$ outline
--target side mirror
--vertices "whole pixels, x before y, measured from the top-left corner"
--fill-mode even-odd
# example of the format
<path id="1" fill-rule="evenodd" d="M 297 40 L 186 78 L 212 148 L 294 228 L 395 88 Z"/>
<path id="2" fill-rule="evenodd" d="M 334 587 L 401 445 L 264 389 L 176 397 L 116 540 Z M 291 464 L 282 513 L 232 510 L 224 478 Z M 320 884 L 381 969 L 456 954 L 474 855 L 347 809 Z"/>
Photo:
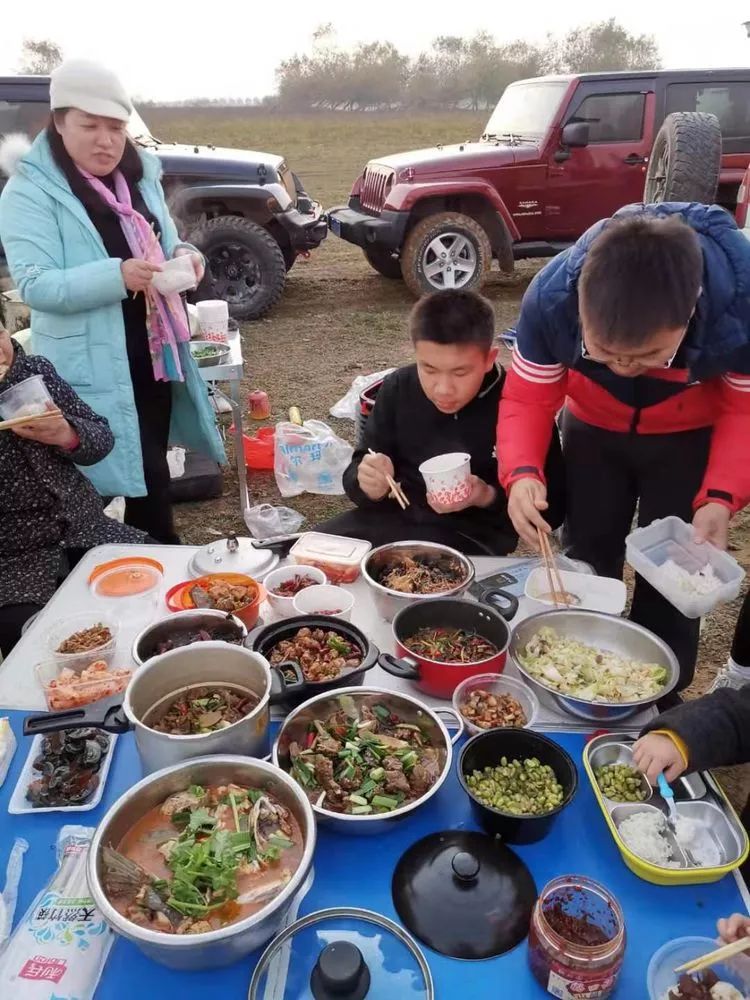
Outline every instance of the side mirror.
<path id="1" fill-rule="evenodd" d="M 590 126 L 588 122 L 570 122 L 563 127 L 561 135 L 561 146 L 569 148 L 581 148 L 585 147 L 589 144 L 590 132 Z"/>

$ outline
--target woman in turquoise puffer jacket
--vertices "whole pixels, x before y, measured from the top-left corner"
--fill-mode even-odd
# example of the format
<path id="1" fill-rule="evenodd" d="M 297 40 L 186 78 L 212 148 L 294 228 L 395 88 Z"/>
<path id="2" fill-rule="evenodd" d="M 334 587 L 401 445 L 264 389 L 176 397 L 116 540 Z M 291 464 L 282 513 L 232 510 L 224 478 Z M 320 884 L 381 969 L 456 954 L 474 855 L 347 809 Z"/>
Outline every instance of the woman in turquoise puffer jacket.
<path id="1" fill-rule="evenodd" d="M 203 272 L 203 259 L 193 247 L 180 243 L 161 188 L 159 163 L 155 156 L 137 149 L 128 138 L 125 127 L 133 106 L 117 78 L 104 67 L 85 61 L 68 61 L 51 74 L 52 121 L 22 156 L 0 199 L 0 236 L 12 275 L 23 299 L 32 309 L 32 351 L 48 358 L 91 408 L 107 418 L 115 437 L 115 448 L 106 459 L 84 470 L 102 496 L 126 496 L 126 521 L 164 543 L 177 543 L 168 496 L 169 476 L 166 455 L 169 444 L 180 444 L 224 462 L 224 452 L 207 392 L 189 350 L 187 320 L 179 297 L 155 296 L 151 283 L 164 258 L 190 253 L 198 280 Z"/>

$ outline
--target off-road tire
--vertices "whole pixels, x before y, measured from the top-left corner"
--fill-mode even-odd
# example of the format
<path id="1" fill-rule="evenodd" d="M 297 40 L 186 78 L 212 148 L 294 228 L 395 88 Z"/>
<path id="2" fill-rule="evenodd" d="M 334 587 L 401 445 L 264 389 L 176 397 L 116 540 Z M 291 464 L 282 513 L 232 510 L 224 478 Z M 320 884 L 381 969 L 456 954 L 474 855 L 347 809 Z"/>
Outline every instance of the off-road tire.
<path id="1" fill-rule="evenodd" d="M 721 167 L 722 145 L 720 124 L 716 115 L 700 112 L 676 112 L 667 116 L 655 139 L 649 162 L 643 200 L 648 203 L 671 202 L 697 202 L 713 204 L 716 197 Z"/>
<path id="2" fill-rule="evenodd" d="M 382 248 L 370 247 L 365 247 L 363 251 L 366 258 L 371 267 L 381 275 L 389 279 L 395 279 L 400 280 L 402 277 L 402 273 L 400 260 L 389 251 Z"/>
<path id="3" fill-rule="evenodd" d="M 448 284 L 434 284 L 425 273 L 426 259 L 430 245 L 441 236 L 454 233 L 464 237 L 471 245 L 474 254 L 475 266 L 469 278 L 459 285 L 462 290 L 477 289 L 481 287 L 491 267 L 492 251 L 488 235 L 484 228 L 471 217 L 460 213 L 445 212 L 430 215 L 415 225 L 406 238 L 400 258 L 402 275 L 409 290 L 417 297 L 452 286 Z"/>
<path id="4" fill-rule="evenodd" d="M 207 261 L 206 283 L 212 295 L 228 302 L 230 314 L 235 320 L 250 320 L 262 317 L 278 302 L 284 290 L 287 268 L 283 252 L 275 238 L 261 226 L 242 217 L 224 216 L 205 221 L 190 233 L 190 241 L 200 249 Z"/>

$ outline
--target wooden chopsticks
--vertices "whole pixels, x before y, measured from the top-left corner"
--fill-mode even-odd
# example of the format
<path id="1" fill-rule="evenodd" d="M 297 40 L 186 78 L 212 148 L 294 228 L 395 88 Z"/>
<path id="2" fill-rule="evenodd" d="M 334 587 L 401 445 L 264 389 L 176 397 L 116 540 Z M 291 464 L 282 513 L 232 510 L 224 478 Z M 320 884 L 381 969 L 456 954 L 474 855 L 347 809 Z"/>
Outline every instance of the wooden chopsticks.
<path id="1" fill-rule="evenodd" d="M 37 415 L 29 415 L 17 417 L 0 422 L 0 431 L 11 429 L 14 427 L 60 416 L 62 412 L 58 409 L 50 411 L 45 411 Z"/>
<path id="2" fill-rule="evenodd" d="M 563 585 L 548 536 L 541 528 L 537 528 L 539 543 L 550 589 L 550 596 L 556 607 L 568 608 L 569 604 L 566 591 Z"/>
<path id="3" fill-rule="evenodd" d="M 731 958 L 744 952 L 750 950 L 750 937 L 743 937 L 731 943 L 719 947 L 699 958 L 683 964 L 675 969 L 675 973 L 694 973 Z"/>
<path id="4" fill-rule="evenodd" d="M 408 498 L 404 493 L 399 484 L 388 475 L 386 475 L 386 479 L 390 488 L 390 494 L 399 504 L 404 511 L 410 505 L 410 502 Z M 368 452 L 370 455 L 377 456 L 377 453 L 369 447 Z"/>

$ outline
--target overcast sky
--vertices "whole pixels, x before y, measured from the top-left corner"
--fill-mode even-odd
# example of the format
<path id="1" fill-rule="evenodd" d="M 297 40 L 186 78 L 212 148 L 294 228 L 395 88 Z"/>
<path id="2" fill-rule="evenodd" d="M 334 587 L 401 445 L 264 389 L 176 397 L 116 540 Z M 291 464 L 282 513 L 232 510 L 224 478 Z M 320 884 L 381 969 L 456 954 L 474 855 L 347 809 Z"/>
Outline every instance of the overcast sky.
<path id="1" fill-rule="evenodd" d="M 67 56 L 81 56 L 103 60 L 121 75 L 135 97 L 178 99 L 193 96 L 261 96 L 275 90 L 274 69 L 283 58 L 309 49 L 312 32 L 322 22 L 333 22 L 341 45 L 386 38 L 411 55 L 421 50 L 438 34 L 470 34 L 485 28 L 501 42 L 520 37 L 542 42 L 547 32 L 562 33 L 579 24 L 615 16 L 630 32 L 655 34 L 666 67 L 744 66 L 750 62 L 750 44 L 741 23 L 750 19 L 750 0 L 714 0 L 710 7 L 696 2 L 693 13 L 685 0 L 631 0 L 626 4 L 615 4 L 613 0 L 578 0 L 577 4 L 551 0 L 501 4 L 495 0 L 457 3 L 453 0 L 414 0 L 404 3 L 364 3 L 360 0 L 289 0 L 268 4 L 148 0 L 130 0 L 112 5 L 76 0 L 2 0 L 0 20 L 0 74 L 16 72 L 23 38 L 46 36 L 59 43 Z"/>

